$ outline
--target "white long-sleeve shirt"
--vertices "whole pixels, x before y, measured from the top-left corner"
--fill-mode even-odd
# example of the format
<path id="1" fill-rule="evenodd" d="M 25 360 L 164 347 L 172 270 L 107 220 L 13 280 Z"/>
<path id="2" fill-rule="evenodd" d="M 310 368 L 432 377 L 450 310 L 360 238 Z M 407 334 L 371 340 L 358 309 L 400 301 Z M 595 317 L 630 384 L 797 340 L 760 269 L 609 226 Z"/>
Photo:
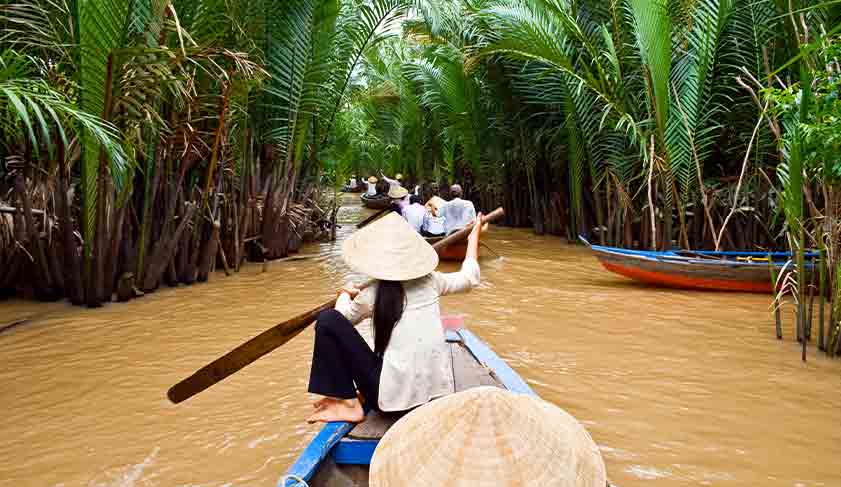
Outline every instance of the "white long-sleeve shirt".
<path id="1" fill-rule="evenodd" d="M 402 187 L 402 186 L 401 182 L 395 179 L 388 178 L 387 176 L 383 175 L 383 179 L 389 184 L 389 190 L 393 189 L 396 187 Z"/>
<path id="2" fill-rule="evenodd" d="M 464 227 L 476 218 L 476 212 L 472 201 L 456 198 L 443 204 L 438 210 L 438 215 L 444 217 L 444 224 L 447 235 Z"/>
<path id="3" fill-rule="evenodd" d="M 407 205 L 402 208 L 402 215 L 413 228 L 418 232 L 420 232 L 423 226 L 425 217 L 427 213 L 427 209 L 422 205 L 417 203 Z"/>
<path id="4" fill-rule="evenodd" d="M 367 190 L 366 194 L 369 196 L 374 196 L 377 194 L 376 185 L 375 183 L 367 182 Z"/>
<path id="5" fill-rule="evenodd" d="M 378 406 L 384 411 L 404 411 L 454 391 L 454 382 L 451 357 L 442 328 L 439 298 L 444 295 L 469 291 L 480 283 L 480 268 L 476 259 L 465 259 L 459 272 L 449 273 L 434 272 L 418 279 L 403 282 L 406 298 L 406 305 L 401 318 L 395 325 L 384 354 L 379 386 Z M 347 294 L 343 294 L 337 302 L 336 309 L 355 325 L 372 314 L 377 288 L 376 284 L 362 290 L 352 302 Z"/>

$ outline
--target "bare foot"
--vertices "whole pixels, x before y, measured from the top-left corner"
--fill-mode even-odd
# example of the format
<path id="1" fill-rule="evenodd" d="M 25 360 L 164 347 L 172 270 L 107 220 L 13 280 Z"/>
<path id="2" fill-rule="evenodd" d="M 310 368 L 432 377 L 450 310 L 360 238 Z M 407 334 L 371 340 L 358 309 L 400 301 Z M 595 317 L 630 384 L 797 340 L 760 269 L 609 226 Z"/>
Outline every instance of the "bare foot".
<path id="1" fill-rule="evenodd" d="M 323 422 L 350 422 L 357 423 L 364 420 L 364 412 L 360 402 L 356 399 L 348 399 L 350 400 L 329 401 L 321 408 L 311 415 L 307 420 L 308 423 Z"/>
<path id="2" fill-rule="evenodd" d="M 324 397 L 313 403 L 313 408 L 317 410 L 321 410 L 327 406 L 331 403 L 340 401 L 342 400 L 330 397 Z"/>

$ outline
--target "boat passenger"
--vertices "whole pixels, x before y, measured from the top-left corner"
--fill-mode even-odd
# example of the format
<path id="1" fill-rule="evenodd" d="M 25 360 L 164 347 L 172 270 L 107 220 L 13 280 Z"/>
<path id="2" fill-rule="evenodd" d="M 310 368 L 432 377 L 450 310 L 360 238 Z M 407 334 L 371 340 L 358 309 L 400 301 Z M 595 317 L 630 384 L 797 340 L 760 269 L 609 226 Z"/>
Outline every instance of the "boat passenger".
<path id="1" fill-rule="evenodd" d="M 389 191 L 397 187 L 402 187 L 402 174 L 396 174 L 394 179 L 389 178 L 381 172 L 382 177 L 389 185 Z"/>
<path id="2" fill-rule="evenodd" d="M 445 235 L 445 221 L 439 212 L 438 207 L 444 203 L 444 200 L 434 195 L 426 204 L 426 213 L 421 231 L 422 236 L 427 237 L 441 237 Z"/>
<path id="3" fill-rule="evenodd" d="M 410 197 L 407 189 L 400 186 L 390 188 L 388 193 L 388 197 L 392 199 L 392 201 L 395 211 L 399 213 L 402 217 L 404 209 L 410 204 L 409 198 Z"/>
<path id="4" fill-rule="evenodd" d="M 426 207 L 421 204 L 419 196 L 411 195 L 409 198 L 409 205 L 404 206 L 402 210 L 402 215 L 406 220 L 417 232 L 421 232 L 427 212 Z"/>
<path id="5" fill-rule="evenodd" d="M 479 285 L 478 243 L 482 229 L 479 218 L 468 239 L 468 249 L 460 271 L 452 273 L 435 272 L 438 262 L 436 251 L 402 218 L 394 214 L 389 214 L 352 235 L 343 245 L 343 258 L 351 269 L 375 279 L 373 284 L 363 289 L 351 283 L 340 289 L 335 309 L 323 311 L 317 318 L 309 391 L 324 397 L 314 403 L 315 410 L 307 422 L 362 421 L 365 413 L 356 390 L 369 408 L 382 411 L 405 411 L 454 391 L 452 360 L 442 328 L 439 296 L 467 291 Z M 367 317 L 373 318 L 373 351 L 354 326 Z"/>
<path id="6" fill-rule="evenodd" d="M 352 175 L 349 182 L 349 188 L 354 189 L 357 187 L 357 180 L 355 175 Z"/>
<path id="7" fill-rule="evenodd" d="M 449 234 L 462 228 L 471 222 L 476 216 L 476 211 L 472 201 L 462 199 L 463 193 L 461 186 L 457 184 L 453 184 L 450 189 L 451 200 L 446 202 L 438 208 L 438 214 L 444 217 L 445 233 Z"/>
<path id="8" fill-rule="evenodd" d="M 376 184 L 378 181 L 376 177 L 372 176 L 370 176 L 367 180 L 367 188 L 366 195 L 370 197 L 374 197 L 377 193 Z"/>

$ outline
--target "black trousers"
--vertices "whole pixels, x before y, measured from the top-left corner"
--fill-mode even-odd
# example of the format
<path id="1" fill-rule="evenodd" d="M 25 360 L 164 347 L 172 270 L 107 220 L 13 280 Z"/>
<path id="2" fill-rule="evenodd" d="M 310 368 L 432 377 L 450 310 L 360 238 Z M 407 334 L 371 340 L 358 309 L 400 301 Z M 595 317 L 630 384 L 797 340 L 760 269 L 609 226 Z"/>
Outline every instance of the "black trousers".
<path id="1" fill-rule="evenodd" d="M 441 237 L 445 236 L 445 233 L 435 234 L 429 232 L 425 230 L 422 230 L 421 233 L 422 236 L 427 237 Z"/>
<path id="2" fill-rule="evenodd" d="M 351 399 L 357 397 L 357 389 L 361 392 L 368 408 L 379 409 L 377 405 L 380 378 L 382 367 L 382 358 L 371 349 L 353 325 L 342 314 L 335 310 L 327 310 L 320 313 L 316 322 L 315 339 L 308 392 L 320 395 L 343 399 Z"/>

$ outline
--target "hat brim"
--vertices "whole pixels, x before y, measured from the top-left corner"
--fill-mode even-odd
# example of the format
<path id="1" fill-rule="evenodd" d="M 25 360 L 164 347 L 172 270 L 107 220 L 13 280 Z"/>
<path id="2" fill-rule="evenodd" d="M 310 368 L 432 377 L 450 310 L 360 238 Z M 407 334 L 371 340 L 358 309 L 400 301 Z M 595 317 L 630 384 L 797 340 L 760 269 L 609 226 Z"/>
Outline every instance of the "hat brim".
<path id="1" fill-rule="evenodd" d="M 394 187 L 389 190 L 388 196 L 393 199 L 399 199 L 403 198 L 408 195 L 408 189 L 401 187 Z"/>
<path id="2" fill-rule="evenodd" d="M 353 270 L 379 280 L 402 281 L 420 278 L 434 271 L 438 264 L 438 256 L 434 249 L 397 213 L 393 212 L 358 231 L 343 243 L 343 259 Z"/>

